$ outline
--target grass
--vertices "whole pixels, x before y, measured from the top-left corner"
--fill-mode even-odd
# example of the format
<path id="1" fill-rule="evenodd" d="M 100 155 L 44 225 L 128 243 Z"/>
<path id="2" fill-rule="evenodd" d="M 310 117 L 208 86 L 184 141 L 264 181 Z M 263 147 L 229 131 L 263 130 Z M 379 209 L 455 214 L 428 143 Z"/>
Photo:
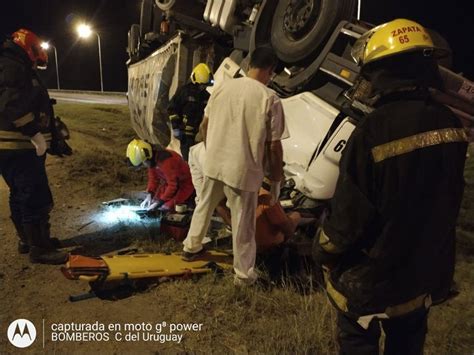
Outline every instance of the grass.
<path id="1" fill-rule="evenodd" d="M 135 136 L 134 132 L 130 128 L 130 120 L 128 111 L 128 107 L 120 105 L 94 106 L 79 104 L 60 104 L 55 106 L 55 114 L 65 118 L 70 128 L 70 129 L 106 139 L 103 143 L 108 145 L 107 142 L 109 142 L 111 147 L 118 148 L 122 144 L 128 143 L 129 139 Z"/>
<path id="2" fill-rule="evenodd" d="M 68 126 L 72 134 L 70 143 L 75 153 L 70 157 L 63 159 L 62 164 L 64 165 L 63 178 L 76 182 L 73 186 L 75 191 L 82 191 L 100 197 L 104 197 L 109 194 L 119 194 L 128 189 L 142 187 L 146 183 L 144 171 L 129 166 L 125 155 L 126 147 L 130 140 L 137 137 L 130 128 L 127 106 L 96 106 L 76 104 L 59 104 L 55 107 L 56 115 L 60 116 Z"/>
<path id="3" fill-rule="evenodd" d="M 137 296 L 157 306 L 155 317 L 162 319 L 171 319 L 175 322 L 192 322 L 205 324 L 204 331 L 187 337 L 182 345 L 166 344 L 161 345 L 159 351 L 234 353 L 306 353 L 333 354 L 337 352 L 335 322 L 335 312 L 323 292 L 305 292 L 286 281 L 282 287 L 237 289 L 232 285 L 231 275 L 226 274 L 222 278 L 208 275 L 198 279 L 163 283 L 145 293 Z M 71 145 L 75 152 L 73 156 L 65 159 L 53 159 L 51 165 L 61 168 L 53 170 L 52 179 L 56 185 L 65 180 L 74 182 L 69 188 L 74 192 L 86 193 L 90 199 L 116 198 L 118 193 L 145 187 L 145 172 L 129 169 L 124 162 L 126 144 L 135 136 L 130 127 L 127 107 L 118 106 L 102 106 L 58 104 L 56 110 L 72 131 Z M 445 304 L 433 308 L 430 314 L 428 335 L 425 350 L 427 354 L 459 354 L 472 353 L 474 349 L 474 317 L 472 296 L 474 292 L 473 274 L 474 264 L 474 208 L 474 158 L 468 158 L 466 165 L 466 188 L 458 225 L 458 259 L 455 278 L 461 291 L 459 296 Z M 111 235 L 133 241 L 132 245 L 149 252 L 168 252 L 180 249 L 180 244 L 151 232 L 143 237 L 143 228 L 136 230 L 127 225 L 109 230 Z M 137 308 L 138 322 L 151 315 L 142 314 Z"/>
<path id="4" fill-rule="evenodd" d="M 231 276 L 227 275 L 222 279 L 216 279 L 210 275 L 200 279 L 198 283 L 190 285 L 196 290 L 191 292 L 188 281 L 174 282 L 155 290 L 157 299 L 174 297 L 178 294 L 184 295 L 172 303 L 177 303 L 180 310 L 173 318 L 178 322 L 188 322 L 191 318 L 193 322 L 206 324 L 205 332 L 200 333 L 200 338 L 190 339 L 186 344 L 186 350 L 199 349 L 200 344 L 202 350 L 211 349 L 216 353 L 227 353 L 231 352 L 244 353 L 250 352 L 267 353 L 316 353 L 321 354 L 334 352 L 334 313 L 331 306 L 325 298 L 315 293 L 302 296 L 290 287 L 276 288 L 269 291 L 257 288 L 243 290 L 233 287 Z"/>

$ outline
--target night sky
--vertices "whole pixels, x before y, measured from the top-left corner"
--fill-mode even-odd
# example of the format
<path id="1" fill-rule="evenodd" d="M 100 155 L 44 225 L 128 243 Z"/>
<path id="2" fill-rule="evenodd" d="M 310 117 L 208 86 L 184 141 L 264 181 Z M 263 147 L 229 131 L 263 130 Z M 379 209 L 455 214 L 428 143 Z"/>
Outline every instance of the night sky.
<path id="1" fill-rule="evenodd" d="M 127 33 L 131 24 L 139 22 L 141 0 L 18 0 L 14 1 L 2 1 L 2 8 L 0 12 L 0 35 L 7 35 L 21 27 L 29 28 L 55 45 L 58 53 L 61 89 L 100 90 L 98 52 L 96 36 L 78 41 L 73 25 L 81 19 L 91 24 L 101 36 L 104 83 L 104 91 L 126 91 L 127 85 L 126 59 Z M 454 53 L 454 69 L 459 72 L 464 72 L 467 77 L 474 80 L 474 17 L 470 11 L 469 0 L 436 1 L 430 0 L 362 0 L 362 19 L 373 24 L 378 24 L 399 17 L 410 18 L 436 30 L 448 39 Z M 50 51 L 50 66 L 42 75 L 49 88 L 56 88 L 54 53 Z"/>

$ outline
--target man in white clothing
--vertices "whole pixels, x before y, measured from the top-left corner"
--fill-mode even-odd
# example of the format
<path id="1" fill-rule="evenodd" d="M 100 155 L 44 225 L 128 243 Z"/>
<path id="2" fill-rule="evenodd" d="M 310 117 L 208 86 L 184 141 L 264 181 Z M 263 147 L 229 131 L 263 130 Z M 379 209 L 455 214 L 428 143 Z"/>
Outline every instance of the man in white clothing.
<path id="1" fill-rule="evenodd" d="M 191 175 L 196 194 L 195 202 L 198 203 L 201 193 L 204 177 L 203 173 L 203 169 L 205 157 L 205 149 L 204 142 L 199 142 L 190 148 L 189 153 L 188 164 L 190 168 Z"/>
<path id="2" fill-rule="evenodd" d="M 190 169 L 192 180 L 195 190 L 196 195 L 195 200 L 196 204 L 198 204 L 201 194 L 204 178 L 204 172 L 205 148 L 204 142 L 200 142 L 190 148 L 188 162 Z M 227 200 L 224 198 L 219 204 L 216 208 L 216 211 L 223 220 L 227 226 L 231 226 L 231 217 L 229 209 L 226 205 Z M 203 244 L 212 240 L 208 238 L 204 238 Z"/>
<path id="3" fill-rule="evenodd" d="M 283 172 L 282 151 L 281 140 L 285 130 L 284 114 L 281 102 L 273 90 L 266 87 L 272 76 L 278 60 L 270 48 L 262 47 L 256 49 L 251 55 L 247 77 L 229 80 L 214 90 L 204 111 L 203 132 L 206 146 L 203 182 L 199 201 L 193 216 L 189 232 L 184 242 L 183 259 L 189 261 L 194 260 L 203 254 L 202 240 L 206 234 L 213 211 L 221 200 L 226 196 L 231 212 L 232 224 L 235 284 L 252 284 L 257 277 L 254 268 L 256 251 L 255 236 L 255 216 L 258 194 L 264 175 L 264 158 L 268 166 L 272 189 L 272 200 L 274 204 L 278 199 Z"/>

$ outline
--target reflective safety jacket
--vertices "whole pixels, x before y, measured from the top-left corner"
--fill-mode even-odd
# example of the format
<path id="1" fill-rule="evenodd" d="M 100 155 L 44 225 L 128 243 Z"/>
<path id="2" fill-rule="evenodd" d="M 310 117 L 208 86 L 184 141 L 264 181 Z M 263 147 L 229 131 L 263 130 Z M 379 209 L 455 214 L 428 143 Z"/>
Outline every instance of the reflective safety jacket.
<path id="1" fill-rule="evenodd" d="M 22 49 L 11 41 L 7 40 L 0 49 L 0 150 L 35 149 L 29 139 L 38 132 L 42 132 L 49 146 L 51 140 L 50 125 L 52 110 L 47 90 L 42 84 L 27 55 Z"/>
<path id="2" fill-rule="evenodd" d="M 168 107 L 168 112 L 171 123 L 173 129 L 178 129 L 184 132 L 184 135 L 193 139 L 197 133 L 204 114 L 204 109 L 210 96 L 206 89 L 206 86 L 198 84 L 188 83 L 178 89 L 176 93 L 171 100 Z"/>
<path id="3" fill-rule="evenodd" d="M 356 317 L 384 313 L 390 317 L 399 316 L 430 303 L 430 299 L 439 300 L 445 297 L 451 285 L 454 269 L 455 228 L 464 188 L 463 172 L 467 146 L 467 135 L 457 117 L 446 107 L 432 101 L 426 92 L 416 90 L 389 94 L 380 99 L 374 111 L 365 118 L 355 130 L 344 150 L 340 164 L 340 174 L 328 217 L 319 236 L 319 258 L 329 269 L 327 288 L 330 298 L 340 310 Z"/>
<path id="4" fill-rule="evenodd" d="M 148 169 L 148 180 L 147 191 L 153 194 L 154 198 L 165 202 L 164 205 L 170 209 L 174 208 L 175 204 L 179 204 L 186 203 L 193 194 L 194 192 L 190 171 L 188 164 L 184 161 L 180 155 L 175 152 L 170 150 L 165 150 L 171 155 L 163 159 L 156 159 L 156 165 Z"/>

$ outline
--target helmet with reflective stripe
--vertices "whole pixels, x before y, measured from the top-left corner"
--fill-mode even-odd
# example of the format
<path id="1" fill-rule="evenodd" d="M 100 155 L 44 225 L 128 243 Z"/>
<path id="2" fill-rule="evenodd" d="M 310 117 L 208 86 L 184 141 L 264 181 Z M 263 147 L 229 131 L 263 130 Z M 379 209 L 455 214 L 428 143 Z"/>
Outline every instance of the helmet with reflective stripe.
<path id="1" fill-rule="evenodd" d="M 191 79 L 192 83 L 197 84 L 205 84 L 212 85 L 213 83 L 213 77 L 212 72 L 208 65 L 204 63 L 199 63 L 199 64 L 195 66 L 191 74 Z"/>
<path id="2" fill-rule="evenodd" d="M 42 42 L 38 36 L 34 33 L 26 29 L 20 29 L 12 34 L 12 38 L 13 42 L 22 48 L 26 53 L 33 64 L 36 64 L 37 67 L 42 69 L 47 67 L 48 60 L 48 56 L 46 50 L 41 47 Z"/>
<path id="3" fill-rule="evenodd" d="M 137 139 L 133 139 L 127 146 L 126 156 L 134 166 L 138 166 L 147 160 L 152 158 L 152 145 L 143 140 Z"/>
<path id="4" fill-rule="evenodd" d="M 448 53 L 440 48 L 436 48 L 430 36 L 423 26 L 413 21 L 405 19 L 397 19 L 378 26 L 368 31 L 359 38 L 354 45 L 351 53 L 353 58 L 358 64 L 363 65 L 388 57 L 408 52 L 421 51 L 425 56 L 435 55 L 440 56 Z"/>

